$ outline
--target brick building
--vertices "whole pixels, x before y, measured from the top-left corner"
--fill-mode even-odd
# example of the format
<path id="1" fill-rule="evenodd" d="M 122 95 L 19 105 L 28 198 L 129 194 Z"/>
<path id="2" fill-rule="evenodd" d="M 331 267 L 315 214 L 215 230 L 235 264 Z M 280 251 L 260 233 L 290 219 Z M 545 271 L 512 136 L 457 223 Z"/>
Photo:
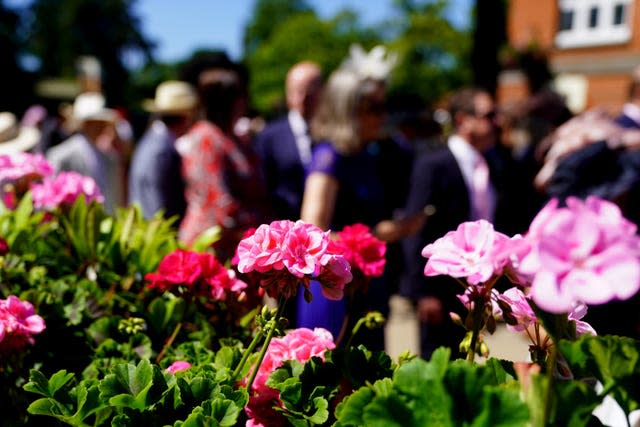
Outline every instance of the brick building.
<path id="1" fill-rule="evenodd" d="M 617 113 L 626 99 L 632 70 L 640 64 L 640 0 L 508 0 L 507 34 L 510 47 L 516 51 L 532 46 L 547 54 L 551 70 L 554 75 L 557 90 L 566 96 L 569 104 L 575 112 L 598 105 L 606 108 L 612 113 Z M 498 98 L 500 102 L 520 99 L 527 95 L 525 75 L 519 69 L 506 69 L 499 77 Z"/>

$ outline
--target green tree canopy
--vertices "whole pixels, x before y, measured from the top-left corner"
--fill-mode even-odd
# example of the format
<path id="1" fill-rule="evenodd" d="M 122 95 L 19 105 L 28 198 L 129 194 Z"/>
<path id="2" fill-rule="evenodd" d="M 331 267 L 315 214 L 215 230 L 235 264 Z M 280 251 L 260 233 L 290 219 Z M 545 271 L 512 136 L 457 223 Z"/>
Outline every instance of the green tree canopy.
<path id="1" fill-rule="evenodd" d="M 150 61 L 153 43 L 143 35 L 140 29 L 140 19 L 132 13 L 135 0 L 34 0 L 30 8 L 33 18 L 29 42 L 30 51 L 39 58 L 41 63 L 40 72 L 41 76 L 71 77 L 75 76 L 75 66 L 78 56 L 91 55 L 99 59 L 103 69 L 105 92 L 113 103 L 122 103 L 125 97 L 129 73 L 125 65 L 126 55 L 142 55 L 145 61 Z"/>
<path id="2" fill-rule="evenodd" d="M 344 10 L 330 20 L 323 21 L 313 12 L 304 12 L 293 15 L 275 29 L 268 40 L 260 45 L 253 54 L 249 55 L 246 59 L 251 75 L 251 92 L 255 106 L 259 111 L 268 115 L 275 109 L 282 107 L 284 96 L 284 83 L 287 71 L 295 63 L 304 60 L 311 60 L 317 62 L 326 74 L 335 69 L 346 56 L 350 45 L 357 42 L 368 48 L 381 41 L 373 30 L 361 29 L 356 16 L 352 11 Z"/>

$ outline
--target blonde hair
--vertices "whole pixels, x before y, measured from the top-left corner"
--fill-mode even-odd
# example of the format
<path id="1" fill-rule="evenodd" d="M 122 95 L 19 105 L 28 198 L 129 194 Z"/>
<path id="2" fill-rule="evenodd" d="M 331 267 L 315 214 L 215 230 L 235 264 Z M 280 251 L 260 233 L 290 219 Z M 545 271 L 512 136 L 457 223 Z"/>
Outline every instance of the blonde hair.
<path id="1" fill-rule="evenodd" d="M 339 153 L 348 155 L 360 150 L 362 143 L 359 136 L 359 124 L 357 118 L 357 112 L 363 97 L 373 92 L 378 81 L 368 78 L 363 78 L 351 70 L 339 69 L 332 73 L 327 82 L 322 93 L 315 113 L 310 125 L 311 136 L 315 141 L 326 140 L 330 141 Z"/>

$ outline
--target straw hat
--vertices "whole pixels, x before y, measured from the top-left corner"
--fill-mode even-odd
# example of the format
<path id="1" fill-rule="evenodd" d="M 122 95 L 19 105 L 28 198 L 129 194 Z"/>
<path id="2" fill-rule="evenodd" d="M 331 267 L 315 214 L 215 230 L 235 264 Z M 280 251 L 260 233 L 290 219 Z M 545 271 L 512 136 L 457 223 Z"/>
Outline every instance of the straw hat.
<path id="1" fill-rule="evenodd" d="M 102 94 L 95 92 L 86 92 L 77 96 L 73 105 L 72 118 L 77 123 L 81 123 L 89 120 L 113 122 L 117 122 L 117 114 L 115 110 L 106 108 L 106 102 L 104 97 Z"/>
<path id="2" fill-rule="evenodd" d="M 10 112 L 0 112 L 0 154 L 5 154 L 10 153 L 27 151 L 37 145 L 40 139 L 40 132 L 35 128 L 31 127 L 19 126 L 15 115 Z"/>
<path id="3" fill-rule="evenodd" d="M 182 114 L 192 110 L 197 106 L 198 98 L 195 89 L 188 83 L 180 81 L 165 81 L 157 86 L 155 94 L 155 99 L 151 100 L 144 100 L 143 107 L 146 111 L 159 114 Z"/>

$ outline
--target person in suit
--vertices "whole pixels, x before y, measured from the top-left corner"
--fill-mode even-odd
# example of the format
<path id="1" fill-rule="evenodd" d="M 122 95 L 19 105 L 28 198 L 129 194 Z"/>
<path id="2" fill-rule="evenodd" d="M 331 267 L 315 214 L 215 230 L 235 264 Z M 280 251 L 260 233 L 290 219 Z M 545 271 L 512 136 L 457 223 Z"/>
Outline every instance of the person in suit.
<path id="1" fill-rule="evenodd" d="M 258 136 L 255 142 L 256 151 L 261 158 L 267 186 L 273 205 L 274 216 L 278 219 L 298 220 L 300 214 L 305 178 L 305 169 L 311 159 L 311 141 L 308 124 L 314 112 L 322 82 L 321 69 L 315 62 L 303 61 L 292 66 L 286 76 L 285 88 L 288 111 L 287 115 L 268 124 Z"/>
<path id="2" fill-rule="evenodd" d="M 124 175 L 122 159 L 115 148 L 119 143 L 116 127 L 118 116 L 115 110 L 107 108 L 104 97 L 98 92 L 86 92 L 81 94 L 74 100 L 72 117 L 78 128 L 77 132 L 61 143 L 49 149 L 45 154 L 47 159 L 57 171 L 73 171 L 90 177 L 94 179 L 104 197 L 104 206 L 107 212 L 114 212 L 115 208 L 124 204 Z"/>
<path id="3" fill-rule="evenodd" d="M 422 249 L 465 221 L 481 219 L 492 221 L 496 206 L 496 191 L 489 178 L 488 166 L 483 154 L 493 146 L 497 137 L 494 103 L 492 98 L 485 90 L 465 87 L 450 97 L 449 108 L 454 128 L 453 134 L 448 138 L 446 146 L 421 154 L 414 162 L 409 193 L 405 210 L 407 221 L 404 225 L 410 227 L 394 237 L 406 236 L 402 242 L 405 266 L 399 285 L 399 293 L 414 302 L 420 323 L 421 356 L 427 359 L 438 346 L 449 346 L 455 354 L 464 335 L 463 329 L 453 324 L 447 313 L 459 312 L 462 307 L 456 297 L 462 290 L 453 279 L 445 276 L 425 277 L 423 273 L 426 261 L 421 255 Z M 376 229 L 379 235 L 385 229 L 382 223 Z"/>
<path id="4" fill-rule="evenodd" d="M 162 209 L 166 218 L 177 216 L 181 220 L 186 208 L 183 179 L 181 173 L 181 159 L 175 147 L 175 140 L 185 134 L 193 121 L 198 101 L 196 90 L 189 84 L 181 81 L 166 81 L 157 86 L 154 100 L 146 103 L 145 108 L 153 114 L 151 123 L 138 144 L 133 156 L 129 177 L 129 203 L 139 203 L 145 218 L 149 218 Z"/>

